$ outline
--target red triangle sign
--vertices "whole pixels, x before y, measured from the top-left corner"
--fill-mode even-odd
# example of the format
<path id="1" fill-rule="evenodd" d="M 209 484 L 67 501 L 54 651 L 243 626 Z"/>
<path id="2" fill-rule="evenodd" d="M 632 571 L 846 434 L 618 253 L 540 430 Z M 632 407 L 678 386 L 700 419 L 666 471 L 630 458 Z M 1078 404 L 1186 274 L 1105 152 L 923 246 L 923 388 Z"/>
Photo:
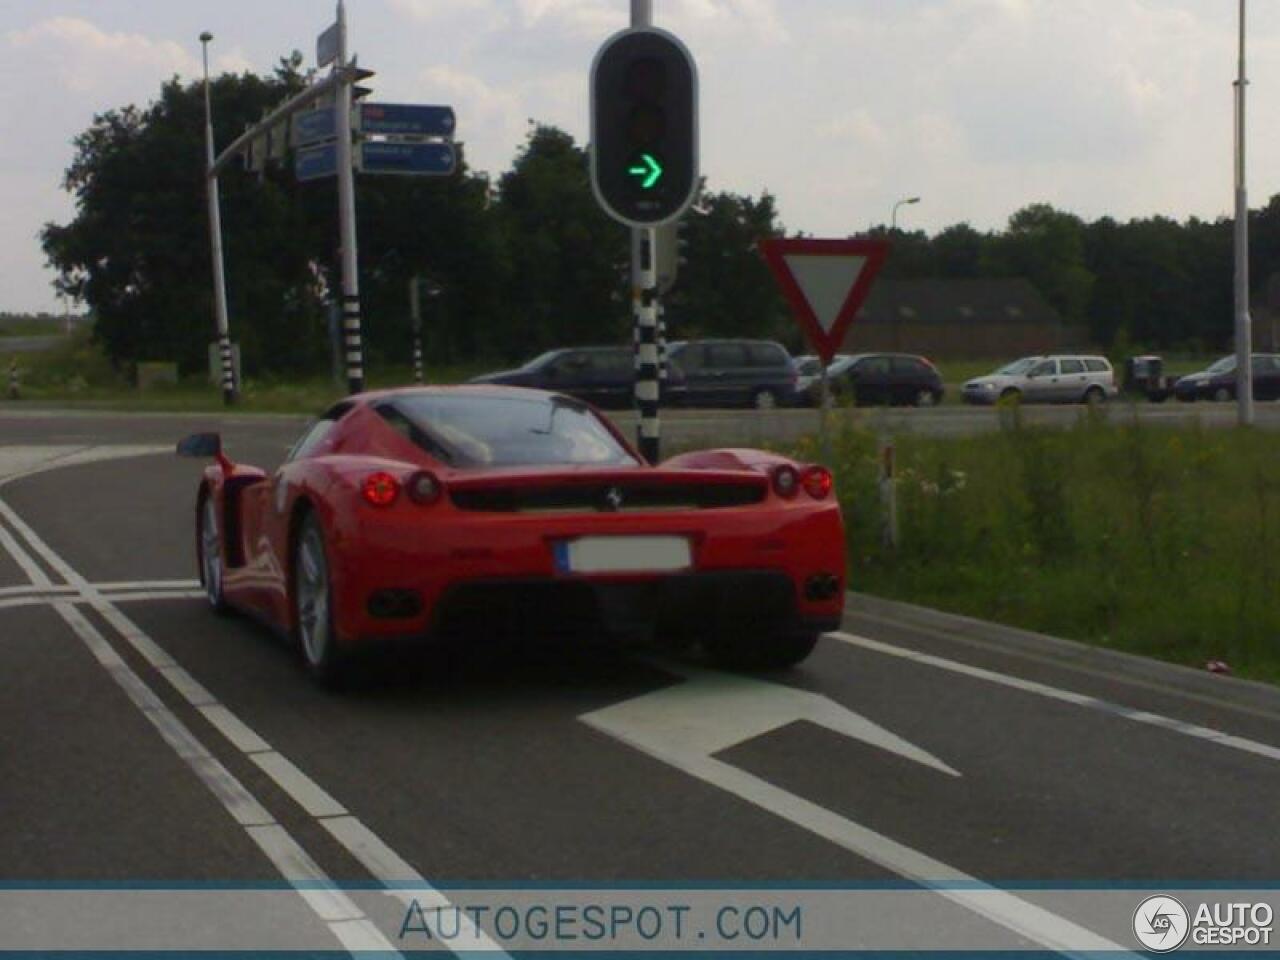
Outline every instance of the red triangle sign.
<path id="1" fill-rule="evenodd" d="M 800 238 L 767 238 L 760 241 L 760 249 L 792 309 L 793 315 L 825 364 L 831 362 L 884 263 L 889 249 L 888 240 L 870 238 L 830 239 Z"/>

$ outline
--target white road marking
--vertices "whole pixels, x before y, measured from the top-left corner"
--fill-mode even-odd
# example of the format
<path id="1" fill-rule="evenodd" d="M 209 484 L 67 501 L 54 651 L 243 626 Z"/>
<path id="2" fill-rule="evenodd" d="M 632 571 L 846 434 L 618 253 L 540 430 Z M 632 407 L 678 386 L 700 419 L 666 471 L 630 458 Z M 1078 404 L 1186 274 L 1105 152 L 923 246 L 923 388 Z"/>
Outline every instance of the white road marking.
<path id="1" fill-rule="evenodd" d="M 90 606 L 234 747 L 246 755 L 341 844 L 353 843 L 349 851 L 384 886 L 409 883 L 417 889 L 386 889 L 391 897 L 407 904 L 414 897 L 447 908 L 451 902 L 327 792 L 217 700 L 151 638 L 121 612 L 112 601 L 143 597 L 142 592 L 108 597 L 61 558 L 7 503 L 0 499 L 0 515 L 40 558 L 78 593 L 58 602 L 57 609 L 97 633 L 76 608 L 77 603 Z M 350 907 L 335 912 L 310 889 L 318 880 L 331 887 L 331 882 L 292 837 L 263 810 L 269 822 L 245 826 L 258 844 L 287 879 L 306 881 L 298 891 L 321 917 L 334 916 L 329 929 L 350 949 L 379 951 L 390 957 L 398 956 L 391 945 L 345 896 L 337 893 Z M 189 732 L 186 740 L 162 727 L 161 733 L 213 791 L 224 784 L 210 773 L 224 769 Z M 114 675 L 120 683 L 127 683 L 137 697 L 167 708 L 120 658 L 100 633 L 101 644 L 128 672 Z M 471 938 L 457 938 L 448 944 L 458 955 L 480 949 L 498 960 L 508 957 L 491 939 L 477 933 Z M 1 543 L 24 569 L 36 563 L 11 536 Z M 394 870 L 394 875 L 379 872 L 386 867 Z M 227 771 L 226 779 L 240 787 Z"/>
<path id="2" fill-rule="evenodd" d="M 1089 709 L 1136 722 L 1161 728 L 1187 736 L 1274 760 L 1280 760 L 1280 748 L 1185 721 L 1127 707 L 1113 702 L 936 656 L 843 632 L 828 634 L 848 645 L 899 658 L 1035 695 Z"/>
<path id="3" fill-rule="evenodd" d="M 688 678 L 685 682 L 580 716 L 580 721 L 660 761 L 730 793 L 908 879 L 928 885 L 954 884 L 936 893 L 1048 949 L 1060 951 L 1120 951 L 1121 947 L 1036 905 L 984 883 L 944 863 L 715 758 L 713 754 L 796 721 L 809 720 L 955 776 L 957 772 L 925 752 L 822 696 L 739 676 L 680 669 Z"/>
<path id="4" fill-rule="evenodd" d="M 0 447 L 0 486 L 27 477 L 50 470 L 120 459 L 128 459 L 159 454 L 170 454 L 175 451 L 173 446 L 145 445 L 46 446 L 15 446 Z"/>

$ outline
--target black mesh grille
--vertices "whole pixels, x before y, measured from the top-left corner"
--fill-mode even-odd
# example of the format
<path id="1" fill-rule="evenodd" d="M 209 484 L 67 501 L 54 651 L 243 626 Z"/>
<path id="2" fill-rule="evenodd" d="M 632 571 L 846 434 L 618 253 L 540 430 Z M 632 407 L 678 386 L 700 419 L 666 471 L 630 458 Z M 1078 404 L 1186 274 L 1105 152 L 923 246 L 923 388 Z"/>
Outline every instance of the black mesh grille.
<path id="1" fill-rule="evenodd" d="M 592 484 L 574 486 L 467 489 L 451 490 L 452 501 L 459 509 L 488 512 L 636 512 L 681 509 L 711 509 L 743 506 L 762 502 L 767 491 L 763 484 L 653 485 Z"/>

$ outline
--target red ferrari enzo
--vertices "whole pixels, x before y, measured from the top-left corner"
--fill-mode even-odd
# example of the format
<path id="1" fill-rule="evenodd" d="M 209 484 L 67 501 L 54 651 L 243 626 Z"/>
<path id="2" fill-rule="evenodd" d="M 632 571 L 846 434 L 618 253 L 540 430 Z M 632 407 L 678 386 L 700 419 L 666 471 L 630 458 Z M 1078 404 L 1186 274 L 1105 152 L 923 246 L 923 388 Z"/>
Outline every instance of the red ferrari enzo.
<path id="1" fill-rule="evenodd" d="M 845 549 L 842 521 L 829 470 L 756 450 L 721 449 L 684 454 L 654 467 L 645 463 L 611 423 L 586 404 L 557 394 L 510 387 L 468 386 L 404 389 L 355 395 L 334 406 L 305 431 L 275 474 L 230 461 L 217 434 L 198 434 L 179 443 L 178 453 L 215 458 L 203 474 L 196 500 L 196 545 L 202 582 L 213 609 L 247 612 L 297 640 L 308 670 L 323 682 L 338 679 L 346 654 L 380 640 L 543 635 L 651 639 L 701 645 L 721 664 L 741 668 L 775 668 L 796 664 L 811 652 L 821 632 L 838 627 L 844 601 Z"/>

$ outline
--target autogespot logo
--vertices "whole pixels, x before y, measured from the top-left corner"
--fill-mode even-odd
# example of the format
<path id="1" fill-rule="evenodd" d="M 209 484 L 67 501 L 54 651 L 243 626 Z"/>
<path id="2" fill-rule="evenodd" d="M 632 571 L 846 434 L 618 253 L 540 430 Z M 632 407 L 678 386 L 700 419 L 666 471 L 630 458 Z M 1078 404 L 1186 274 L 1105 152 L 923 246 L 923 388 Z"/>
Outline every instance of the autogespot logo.
<path id="1" fill-rule="evenodd" d="M 1157 895 L 1148 898 L 1139 905 L 1133 917 L 1133 927 L 1136 938 L 1145 948 L 1153 952 L 1162 953 L 1173 951 L 1185 942 L 1189 933 L 1190 918 L 1186 908 L 1175 898 L 1164 895 Z"/>

